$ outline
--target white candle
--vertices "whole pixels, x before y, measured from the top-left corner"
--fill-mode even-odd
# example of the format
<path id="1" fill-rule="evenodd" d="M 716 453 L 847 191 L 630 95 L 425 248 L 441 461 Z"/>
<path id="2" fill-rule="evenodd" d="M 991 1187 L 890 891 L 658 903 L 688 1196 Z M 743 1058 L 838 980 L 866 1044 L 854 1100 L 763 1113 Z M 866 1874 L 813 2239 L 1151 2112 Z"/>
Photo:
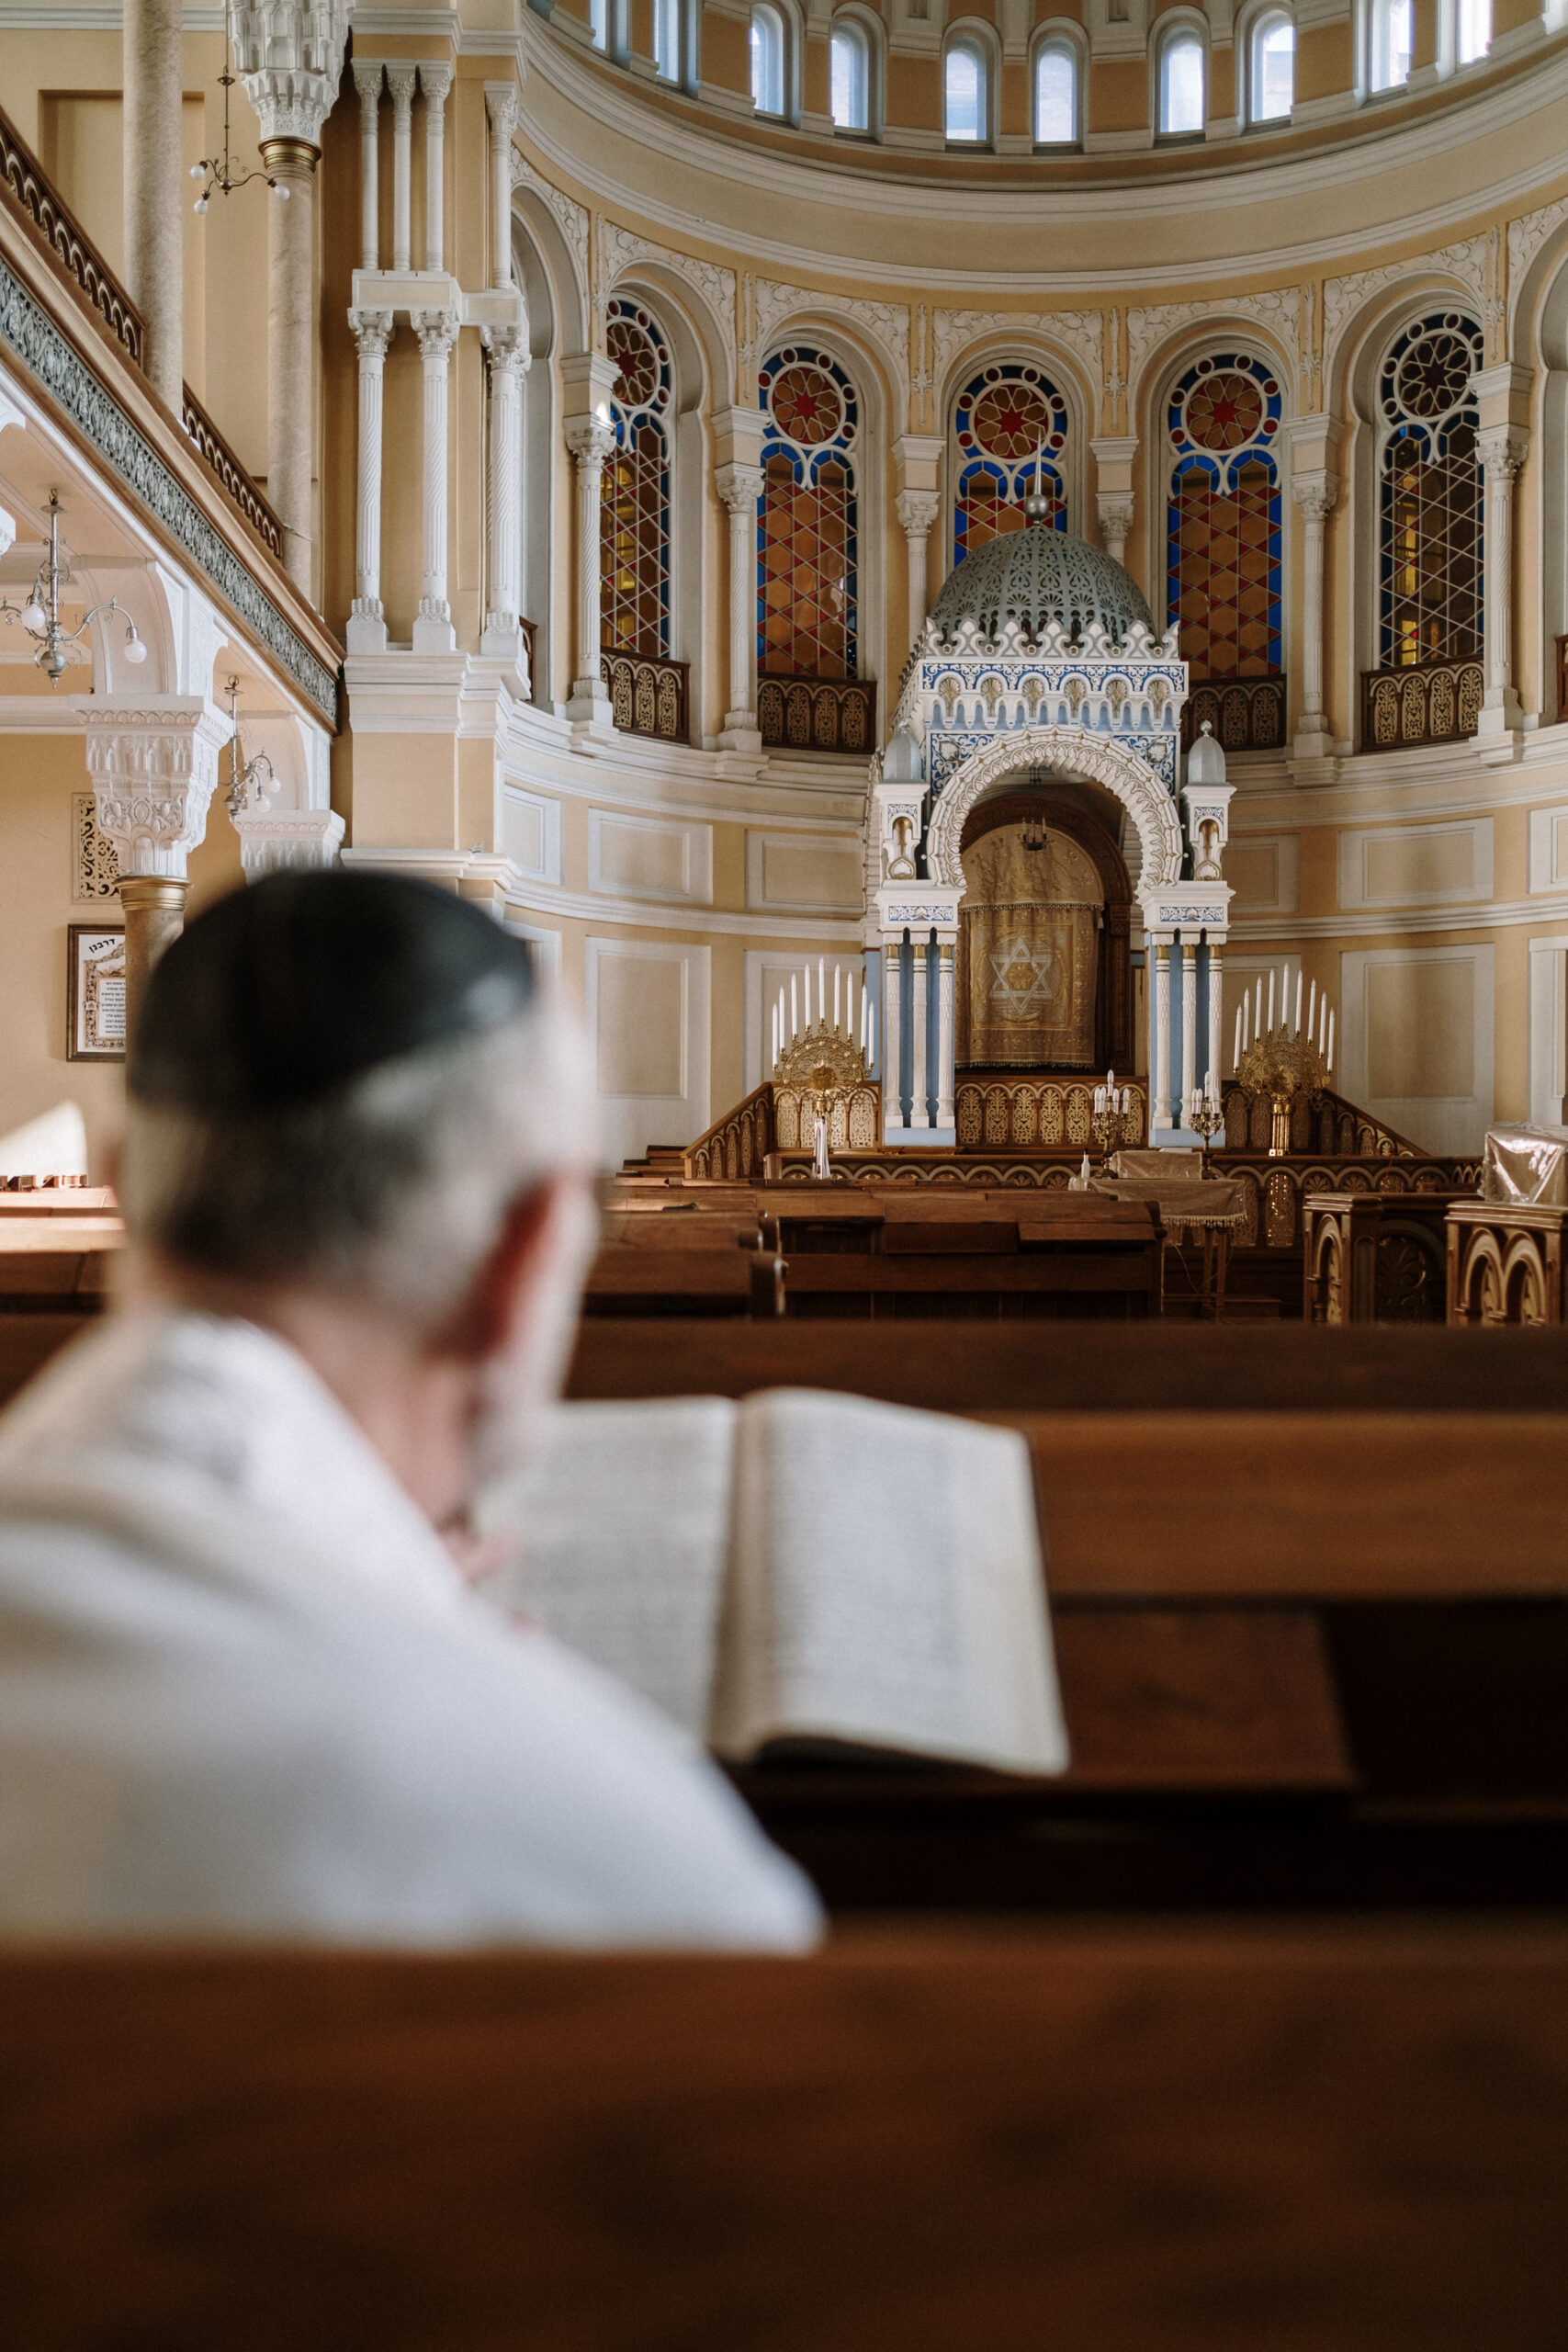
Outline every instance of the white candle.
<path id="1" fill-rule="evenodd" d="M 1206 1073 L 1204 1081 L 1203 1095 L 1205 1100 L 1213 1100 L 1214 1091 L 1213 1071 L 1211 1068 Z"/>
<path id="2" fill-rule="evenodd" d="M 772 1067 L 776 1069 L 779 1057 L 778 1018 L 776 1006 L 770 1009 L 771 1018 Z"/>
<path id="3" fill-rule="evenodd" d="M 874 1001 L 870 1009 L 869 1041 L 867 1058 L 869 1066 L 874 1066 L 876 1055 L 876 1008 Z"/>
<path id="4" fill-rule="evenodd" d="M 1100 1115 L 1104 1112 L 1106 1090 L 1103 1085 L 1097 1085 L 1094 1093 L 1093 1108 L 1095 1115 Z"/>
<path id="5" fill-rule="evenodd" d="M 1259 975 L 1257 984 L 1257 992 L 1254 1020 L 1254 1035 L 1260 1039 L 1263 1034 L 1262 1000 L 1262 978 Z"/>
<path id="6" fill-rule="evenodd" d="M 1109 1089 L 1114 1089 L 1114 1071 L 1112 1069 L 1108 1071 L 1108 1075 L 1106 1084 Z"/>
<path id="7" fill-rule="evenodd" d="M 1246 1053 L 1249 1043 L 1251 1003 L 1250 992 L 1244 991 L 1240 1013 L 1241 1034 L 1240 1042 L 1242 1054 Z"/>
<path id="8" fill-rule="evenodd" d="M 1268 1030 L 1270 1035 L 1275 1031 L 1275 975 L 1270 967 L 1269 975 L 1268 1012 Z"/>
<path id="9" fill-rule="evenodd" d="M 792 1040 L 799 1035 L 798 1019 L 798 1004 L 796 982 L 796 976 L 792 973 L 789 981 L 790 998 L 790 1032 Z"/>
<path id="10" fill-rule="evenodd" d="M 1298 969 L 1293 1028 L 1296 1035 L 1300 1036 L 1302 1025 L 1303 993 L 1303 973 Z"/>
<path id="11" fill-rule="evenodd" d="M 867 1040 L 867 1013 L 869 999 L 863 989 L 861 1001 L 860 1034 L 859 1041 L 863 1056 L 865 1052 Z"/>
<path id="12" fill-rule="evenodd" d="M 1281 1031 L 1286 1029 L 1289 1019 L 1289 1007 L 1290 998 L 1288 964 L 1282 964 L 1280 977 L 1280 1017 Z"/>
<path id="13" fill-rule="evenodd" d="M 819 958 L 818 1013 L 819 1025 L 825 1026 L 827 1015 L 825 958 Z"/>
<path id="14" fill-rule="evenodd" d="M 1335 1015 L 1331 1012 L 1329 1016 L 1326 1052 L 1326 1072 L 1332 1075 L 1334 1060 Z"/>
<path id="15" fill-rule="evenodd" d="M 1316 1011 L 1316 984 L 1314 979 L 1311 986 L 1309 996 L 1306 1035 L 1310 1043 L 1314 1034 Z"/>

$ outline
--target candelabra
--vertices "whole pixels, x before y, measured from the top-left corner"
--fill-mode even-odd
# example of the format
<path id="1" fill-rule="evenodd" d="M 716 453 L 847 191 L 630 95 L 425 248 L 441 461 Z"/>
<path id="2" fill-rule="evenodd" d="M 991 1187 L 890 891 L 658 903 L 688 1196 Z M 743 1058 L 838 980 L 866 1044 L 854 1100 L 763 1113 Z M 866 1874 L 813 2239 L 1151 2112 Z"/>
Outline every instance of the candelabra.
<path id="1" fill-rule="evenodd" d="M 1105 1084 L 1095 1089 L 1091 1123 L 1092 1133 L 1101 1154 L 1101 1173 L 1110 1174 L 1111 1158 L 1122 1143 L 1131 1141 L 1136 1132 L 1132 1089 L 1116 1087 L 1113 1071 L 1110 1071 Z"/>
<path id="2" fill-rule="evenodd" d="M 225 800 L 231 818 L 238 820 L 250 809 L 253 792 L 257 811 L 265 811 L 276 782 L 271 762 L 264 752 L 245 760 L 240 732 L 238 705 L 238 679 L 231 676 L 228 682 L 231 731 L 230 742 L 230 782 Z"/>
<path id="3" fill-rule="evenodd" d="M 1257 982 L 1256 1009 L 1245 990 L 1236 1015 L 1235 1061 L 1237 1080 L 1249 1096 L 1266 1092 L 1271 1103 L 1269 1157 L 1285 1157 L 1291 1150 L 1292 1109 L 1298 1096 L 1316 1106 L 1334 1067 L 1335 1019 L 1325 990 L 1321 998 L 1314 982 L 1303 1027 L 1303 978 L 1297 973 L 1293 1024 L 1290 1022 L 1289 967 L 1280 976 L 1280 1026 L 1274 1026 L 1275 982 L 1271 970 L 1269 977 L 1267 1026 L 1264 1016 L 1262 978 Z"/>
<path id="4" fill-rule="evenodd" d="M 773 1082 L 799 1090 L 803 1107 L 813 1122 L 813 1175 L 830 1179 L 829 1146 L 833 1111 L 840 1101 L 847 1102 L 852 1090 L 866 1081 L 874 1047 L 874 1008 L 863 987 L 859 1011 L 859 1044 L 855 1039 L 854 977 L 835 970 L 832 1012 L 827 1011 L 826 962 L 819 958 L 817 976 L 817 1020 L 812 1020 L 812 974 L 808 966 L 805 975 L 805 1026 L 800 1026 L 795 980 L 790 983 L 788 1014 L 783 988 L 772 1013 Z"/>
<path id="5" fill-rule="evenodd" d="M 262 178 L 278 199 L 287 202 L 291 198 L 288 186 L 260 167 L 237 170 L 231 158 L 230 93 L 235 78 L 226 65 L 218 81 L 224 93 L 223 143 L 221 157 L 202 158 L 188 168 L 191 180 L 206 183 L 193 208 L 197 215 L 206 215 L 214 190 L 225 197 L 254 179 Z"/>
<path id="6" fill-rule="evenodd" d="M 35 662 L 46 671 L 52 687 L 57 685 L 71 659 L 67 650 L 78 642 L 94 618 L 118 611 L 126 620 L 128 633 L 123 653 L 128 663 L 139 664 L 145 660 L 147 650 L 129 615 L 115 598 L 99 603 L 87 611 L 74 629 L 66 630 L 60 622 L 61 592 L 74 581 L 68 560 L 62 560 L 59 543 L 60 503 L 56 490 L 50 492 L 48 552 L 37 572 L 28 602 L 19 607 L 8 602 L 0 604 L 0 619 L 18 624 L 36 643 Z"/>
<path id="7" fill-rule="evenodd" d="M 1212 1090 L 1204 1093 L 1194 1092 L 1190 1099 L 1186 1114 L 1187 1123 L 1190 1128 L 1199 1133 L 1201 1139 L 1202 1170 L 1205 1177 L 1208 1173 L 1208 1158 L 1213 1137 L 1224 1126 L 1224 1112 L 1219 1094 Z"/>

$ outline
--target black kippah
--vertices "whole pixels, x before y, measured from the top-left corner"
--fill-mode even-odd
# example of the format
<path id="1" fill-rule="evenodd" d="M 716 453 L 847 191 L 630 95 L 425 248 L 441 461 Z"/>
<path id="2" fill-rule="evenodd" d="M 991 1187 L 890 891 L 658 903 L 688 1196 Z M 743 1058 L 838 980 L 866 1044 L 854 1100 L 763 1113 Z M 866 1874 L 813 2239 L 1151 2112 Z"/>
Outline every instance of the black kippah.
<path id="1" fill-rule="evenodd" d="M 128 1056 L 128 1091 L 143 1102 L 212 1111 L 255 1112 L 306 1104 L 389 1059 L 440 1042 L 487 1032 L 523 1010 L 533 993 L 528 947 L 478 908 L 432 885 L 403 876 L 336 871 L 276 874 L 234 892 L 203 911 L 167 949 L 150 978 Z"/>

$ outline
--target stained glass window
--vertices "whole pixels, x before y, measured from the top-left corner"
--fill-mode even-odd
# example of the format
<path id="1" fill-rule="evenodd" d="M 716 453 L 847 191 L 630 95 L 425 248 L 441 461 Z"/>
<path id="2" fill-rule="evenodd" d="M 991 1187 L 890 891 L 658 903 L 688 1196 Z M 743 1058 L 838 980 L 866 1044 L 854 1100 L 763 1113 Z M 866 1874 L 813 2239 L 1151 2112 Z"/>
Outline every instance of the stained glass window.
<path id="1" fill-rule="evenodd" d="M 603 472 L 601 498 L 602 641 L 606 650 L 646 656 L 670 654 L 670 464 L 669 424 L 672 383 L 671 357 L 662 333 L 649 311 L 634 300 L 616 297 L 608 307 L 607 350 L 618 371 L 610 401 L 617 441 Z"/>
<path id="2" fill-rule="evenodd" d="M 1066 402 L 1042 369 L 1032 364 L 1007 361 L 990 365 L 965 386 L 955 405 L 954 423 L 957 459 L 953 525 L 953 565 L 997 536 L 1025 527 L 1023 501 L 1038 488 L 1048 502 L 1051 526 L 1066 531 L 1066 513 L 1064 470 L 1068 425 Z"/>
<path id="3" fill-rule="evenodd" d="M 1383 362 L 1379 379 L 1380 488 L 1380 664 L 1386 669 L 1427 662 L 1475 660 L 1482 654 L 1483 484 L 1477 447 L 1478 411 L 1472 380 L 1483 357 L 1483 334 L 1473 321 L 1454 311 L 1418 319 L 1398 336 Z"/>
<path id="4" fill-rule="evenodd" d="M 1167 418 L 1171 472 L 1168 515 L 1168 616 L 1179 624 L 1181 653 L 1197 679 L 1261 676 L 1280 672 L 1281 664 L 1281 501 L 1276 447 L 1281 431 L 1281 389 L 1268 362 L 1240 349 L 1200 360 L 1181 377 L 1170 394 Z"/>
<path id="5" fill-rule="evenodd" d="M 847 375 L 826 352 L 794 345 L 771 356 L 760 372 L 760 401 L 764 413 L 763 485 L 759 520 L 758 662 L 761 673 L 844 680 L 858 675 L 858 525 L 855 461 L 859 416 L 857 395 Z"/>

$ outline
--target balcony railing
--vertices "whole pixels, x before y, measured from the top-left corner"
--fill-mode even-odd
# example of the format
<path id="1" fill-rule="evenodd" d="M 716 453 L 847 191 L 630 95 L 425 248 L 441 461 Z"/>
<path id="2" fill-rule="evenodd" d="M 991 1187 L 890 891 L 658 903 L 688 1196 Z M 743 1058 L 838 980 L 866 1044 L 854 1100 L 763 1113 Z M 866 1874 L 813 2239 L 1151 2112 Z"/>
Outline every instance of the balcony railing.
<path id="1" fill-rule="evenodd" d="M 283 559 L 282 522 L 187 386 L 184 388 L 182 422 L 189 439 L 221 484 L 244 520 L 254 528 L 275 558 Z"/>
<path id="2" fill-rule="evenodd" d="M 604 651 L 600 671 L 612 707 L 614 724 L 617 729 L 671 742 L 688 742 L 688 664 L 667 659 Z"/>
<path id="3" fill-rule="evenodd" d="M 1277 673 L 1250 678 L 1191 681 L 1182 717 L 1182 747 L 1189 749 L 1207 720 L 1214 736 L 1225 752 L 1276 751 L 1286 748 L 1287 689 L 1284 676 Z"/>
<path id="4" fill-rule="evenodd" d="M 801 677 L 784 678 L 762 674 L 758 680 L 758 719 L 764 747 L 868 756 L 875 744 L 875 683 Z"/>
<path id="5" fill-rule="evenodd" d="M 1439 662 L 1362 673 L 1362 751 L 1385 751 L 1422 744 L 1459 741 L 1476 734 L 1483 693 L 1483 662 L 1476 661 Z"/>
<path id="6" fill-rule="evenodd" d="M 0 187 L 130 359 L 141 367 L 145 328 L 141 315 L 67 206 L 47 180 L 38 161 L 7 118 L 0 111 Z"/>

